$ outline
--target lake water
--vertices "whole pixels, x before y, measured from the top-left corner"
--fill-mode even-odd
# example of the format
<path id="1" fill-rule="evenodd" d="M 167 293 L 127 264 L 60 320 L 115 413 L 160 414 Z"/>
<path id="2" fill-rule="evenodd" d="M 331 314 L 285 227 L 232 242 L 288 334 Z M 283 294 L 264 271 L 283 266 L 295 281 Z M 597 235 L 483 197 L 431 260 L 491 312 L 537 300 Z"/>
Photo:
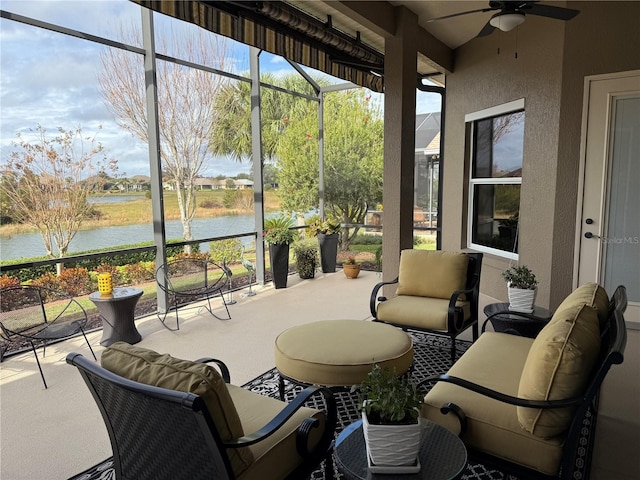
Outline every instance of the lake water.
<path id="1" fill-rule="evenodd" d="M 88 250 L 126 245 L 153 240 L 152 224 L 143 224 L 108 227 L 90 230 L 82 230 L 77 233 L 70 245 L 69 252 L 83 252 Z M 248 215 L 226 216 L 204 219 L 193 219 L 192 224 L 192 233 L 194 238 L 206 238 L 231 235 L 255 230 L 255 221 L 253 213 Z M 0 260 L 13 260 L 47 255 L 42 243 L 41 236 L 37 233 L 31 234 L 20 234 L 9 238 L 5 237 L 0 238 Z M 182 223 L 177 220 L 167 222 L 165 227 L 167 240 L 182 239 Z M 208 251 L 208 243 L 201 245 L 201 251 Z"/>

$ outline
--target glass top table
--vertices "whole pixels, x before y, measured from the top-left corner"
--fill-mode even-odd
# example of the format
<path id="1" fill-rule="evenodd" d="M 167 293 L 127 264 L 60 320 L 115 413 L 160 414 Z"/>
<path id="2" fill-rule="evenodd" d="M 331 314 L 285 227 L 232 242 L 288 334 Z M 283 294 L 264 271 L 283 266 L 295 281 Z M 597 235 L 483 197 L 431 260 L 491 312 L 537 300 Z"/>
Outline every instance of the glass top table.
<path id="1" fill-rule="evenodd" d="M 526 313 L 511 311 L 509 309 L 509 303 L 493 303 L 485 306 L 483 310 L 488 319 L 484 322 L 482 331 L 484 331 L 487 321 L 491 322 L 495 332 L 512 333 L 531 338 L 535 338 L 542 329 L 548 323 L 554 313 L 540 306 L 534 305 L 534 309 L 532 313 Z"/>
<path id="2" fill-rule="evenodd" d="M 420 472 L 412 474 L 379 474 L 373 473 L 369 470 L 361 419 L 346 427 L 337 438 L 335 449 L 335 456 L 337 467 L 347 479 L 354 480 L 368 479 L 399 480 L 427 479 L 432 480 L 447 480 L 460 478 L 467 465 L 467 454 L 465 446 L 460 438 L 445 428 L 433 422 L 423 419 L 424 424 L 419 455 L 421 467 Z"/>

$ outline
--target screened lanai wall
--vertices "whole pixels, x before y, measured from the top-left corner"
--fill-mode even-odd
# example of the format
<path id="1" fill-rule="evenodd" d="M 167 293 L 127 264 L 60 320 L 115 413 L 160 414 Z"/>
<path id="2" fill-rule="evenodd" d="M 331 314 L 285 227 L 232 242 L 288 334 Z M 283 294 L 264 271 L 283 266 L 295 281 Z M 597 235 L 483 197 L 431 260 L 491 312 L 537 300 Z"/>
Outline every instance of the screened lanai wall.
<path id="1" fill-rule="evenodd" d="M 165 16 L 153 16 L 150 11 L 138 7 L 134 2 L 113 2 L 113 12 L 125 18 L 139 18 L 142 9 L 144 21 L 143 26 L 138 35 L 125 41 L 116 34 L 106 34 L 101 24 L 111 22 L 107 17 L 95 18 L 90 15 L 82 15 L 83 21 L 74 24 L 74 16 L 68 14 L 61 3 L 52 4 L 52 8 L 45 11 L 29 12 L 28 2 L 3 3 L 2 22 L 21 25 L 25 32 L 45 32 L 54 40 L 50 43 L 55 47 L 56 38 L 63 38 L 76 43 L 77 58 L 89 51 L 87 58 L 92 58 L 93 68 L 97 69 L 101 48 L 121 52 L 142 70 L 147 71 L 147 103 L 150 120 L 159 116 L 156 107 L 161 104 L 153 79 L 163 72 L 156 66 L 174 64 L 176 68 L 200 70 L 211 76 L 259 85 L 259 50 L 246 47 L 247 54 L 243 64 L 245 70 L 250 70 L 250 76 L 246 77 L 225 71 L 220 65 L 198 64 L 159 42 L 163 29 L 157 29 L 153 36 L 154 22 L 162 21 L 163 26 L 176 21 Z M 254 225 L 250 228 L 235 227 L 222 236 L 194 235 L 194 241 L 175 242 L 176 235 L 167 232 L 167 221 L 163 214 L 163 198 L 167 193 L 162 182 L 162 167 L 159 154 L 160 132 L 153 128 L 148 131 L 149 148 L 137 141 L 132 141 L 128 149 L 136 152 L 136 159 L 130 162 L 140 162 L 144 155 L 152 190 L 152 200 L 154 240 L 158 250 L 157 260 L 162 263 L 167 243 L 173 244 L 206 242 L 228 236 L 241 236 L 256 240 L 257 232 L 262 232 L 263 210 L 260 205 L 262 184 L 261 163 L 257 162 L 253 170 L 256 202 Z M 336 73 L 378 90 L 382 88 L 382 78 L 374 73 L 379 71 L 380 57 L 364 49 L 360 52 L 342 41 L 343 52 L 338 56 L 340 62 L 333 62 L 335 51 L 328 55 L 325 49 L 310 47 L 293 47 L 293 52 L 300 52 L 300 59 L 309 62 L 312 58 L 325 71 Z M 321 111 L 323 94 L 346 87 L 354 88 L 355 84 L 343 84 L 324 88 L 314 86 L 316 96 L 307 96 L 309 101 L 317 102 Z M 258 252 L 258 281 L 264 281 L 264 256 Z M 254 25 L 253 34 L 270 39 L 271 35 L 264 26 Z M 289 48 L 290 42 L 276 36 L 273 49 Z M 124 173 L 134 165 L 126 160 L 121 162 Z M 292 62 L 293 67 L 304 77 L 305 71 Z M 259 148 L 259 133 L 253 136 L 254 145 Z M 44 99 L 39 110 L 44 112 L 47 103 Z M 262 154 L 256 150 L 252 158 L 262 158 Z M 96 95 L 91 103 L 96 104 L 102 100 Z M 322 125 L 319 124 L 319 138 L 322 143 Z M 50 74 L 55 72 L 56 66 L 49 66 Z M 74 9 L 84 8 L 84 5 L 74 4 Z M 259 123 L 255 124 L 256 133 L 260 131 Z M 322 213 L 322 198 L 320 198 L 320 210 Z M 256 242 L 259 249 L 263 242 Z M 55 58 L 55 50 L 49 57 Z M 26 33 L 25 38 L 34 34 Z M 165 5 L 174 2 L 161 2 Z M 175 2 L 182 5 L 188 2 Z M 358 68 L 348 65 L 357 64 Z M 73 104 L 72 98 L 67 104 Z M 75 65 L 72 69 L 79 70 Z"/>

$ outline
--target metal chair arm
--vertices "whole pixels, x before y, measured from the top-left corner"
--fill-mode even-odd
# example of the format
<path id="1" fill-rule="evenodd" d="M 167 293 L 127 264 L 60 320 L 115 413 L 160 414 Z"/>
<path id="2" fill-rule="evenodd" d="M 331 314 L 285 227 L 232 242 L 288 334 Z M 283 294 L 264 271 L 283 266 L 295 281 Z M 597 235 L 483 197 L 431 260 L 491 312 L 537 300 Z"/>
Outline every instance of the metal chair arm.
<path id="1" fill-rule="evenodd" d="M 381 301 L 386 301 L 386 298 L 384 297 L 377 298 L 377 293 L 384 285 L 388 285 L 398 283 L 399 277 L 396 277 L 393 281 L 381 282 L 375 285 L 372 291 L 370 299 L 370 311 L 373 318 L 377 320 L 376 304 L 377 299 Z"/>
<path id="2" fill-rule="evenodd" d="M 571 407 L 579 405 L 584 400 L 580 397 L 576 397 L 567 399 L 553 400 L 537 400 L 525 399 L 508 395 L 458 377 L 451 376 L 446 374 L 435 377 L 431 377 L 422 381 L 417 385 L 420 387 L 427 383 L 441 381 L 451 383 L 501 402 L 517 406 L 529 408 L 550 409 Z"/>
<path id="3" fill-rule="evenodd" d="M 325 431 L 319 447 L 326 443 L 327 448 L 333 437 L 333 434 L 337 420 L 337 409 L 333 393 L 326 387 L 311 386 L 306 388 L 299 394 L 269 422 L 264 426 L 258 430 L 252 433 L 224 443 L 227 448 L 241 448 L 255 444 L 269 437 L 285 424 L 313 395 L 321 395 L 323 398 L 327 407 L 327 418 Z M 303 444 L 307 445 L 307 440 L 312 426 L 317 427 L 319 422 L 315 423 L 315 419 L 311 419 L 313 424 L 304 421 L 298 429 L 296 442 L 299 453 L 303 454 L 300 450 Z M 306 445 L 302 451 L 307 450 Z"/>
<path id="4" fill-rule="evenodd" d="M 223 361 L 221 360 L 209 357 L 206 357 L 195 360 L 196 363 L 215 363 L 220 371 L 222 377 L 225 383 L 230 383 L 230 373 L 229 369 Z"/>

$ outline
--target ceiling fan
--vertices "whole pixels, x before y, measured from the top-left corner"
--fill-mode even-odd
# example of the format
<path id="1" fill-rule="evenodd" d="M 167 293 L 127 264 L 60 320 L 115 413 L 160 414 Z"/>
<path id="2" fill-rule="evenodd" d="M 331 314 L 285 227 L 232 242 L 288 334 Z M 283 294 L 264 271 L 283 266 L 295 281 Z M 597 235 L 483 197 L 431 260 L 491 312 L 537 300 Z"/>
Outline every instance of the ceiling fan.
<path id="1" fill-rule="evenodd" d="M 571 19 L 578 15 L 579 11 L 562 7 L 546 5 L 540 5 L 537 0 L 521 0 L 511 1 L 508 0 L 504 1 L 489 1 L 489 7 L 487 8 L 453 14 L 428 20 L 428 22 L 438 21 L 475 13 L 494 11 L 498 10 L 498 13 L 494 14 L 477 36 L 481 37 L 490 35 L 497 28 L 505 32 L 511 30 L 524 22 L 526 15 L 536 15 L 566 21 Z"/>

